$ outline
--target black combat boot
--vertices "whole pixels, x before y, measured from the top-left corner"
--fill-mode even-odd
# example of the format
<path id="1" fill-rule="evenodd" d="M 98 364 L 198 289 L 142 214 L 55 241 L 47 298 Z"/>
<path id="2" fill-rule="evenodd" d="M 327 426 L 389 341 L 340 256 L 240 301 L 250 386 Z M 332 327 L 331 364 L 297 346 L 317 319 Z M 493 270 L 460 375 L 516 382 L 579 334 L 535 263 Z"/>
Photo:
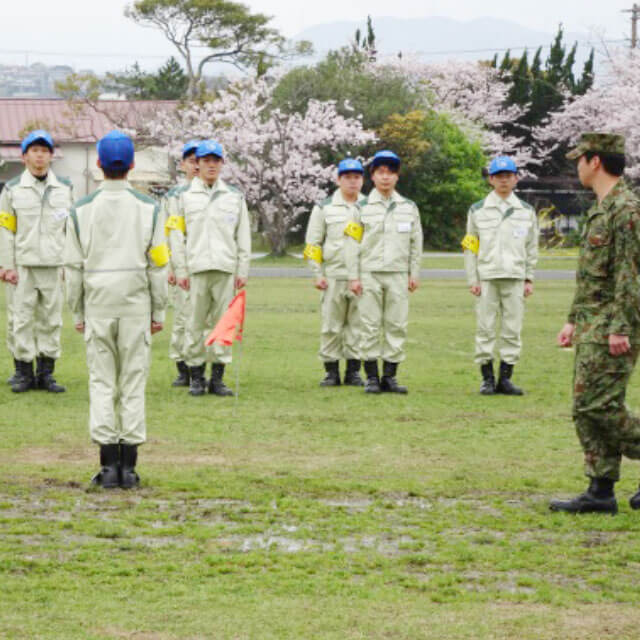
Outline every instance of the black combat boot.
<path id="1" fill-rule="evenodd" d="M 560 511 L 574 514 L 591 513 L 608 513 L 612 515 L 616 514 L 618 510 L 618 506 L 614 493 L 614 481 L 607 478 L 592 478 L 588 490 L 572 499 L 564 501 L 560 500 L 552 500 L 549 506 L 552 511 Z"/>
<path id="2" fill-rule="evenodd" d="M 7 383 L 10 387 L 11 386 L 16 382 L 18 373 L 18 368 L 17 361 L 14 357 L 13 361 L 14 363 L 14 371 L 12 375 L 8 380 L 7 378 Z"/>
<path id="3" fill-rule="evenodd" d="M 506 395 L 515 395 L 520 396 L 524 394 L 523 390 L 516 386 L 511 382 L 511 378 L 514 366 L 501 361 L 500 366 L 498 383 L 495 388 L 495 392 Z"/>
<path id="4" fill-rule="evenodd" d="M 344 384 L 350 386 L 356 386 L 360 387 L 365 385 L 360 375 L 361 361 L 356 359 L 348 359 L 344 379 Z"/>
<path id="5" fill-rule="evenodd" d="M 176 378 L 172 383 L 172 387 L 190 387 L 190 382 L 189 369 L 184 361 L 176 361 L 176 367 L 178 372 L 178 376 Z"/>
<path id="6" fill-rule="evenodd" d="M 364 361 L 364 368 L 367 379 L 365 383 L 365 392 L 377 394 L 381 393 L 380 383 L 377 360 Z"/>
<path id="7" fill-rule="evenodd" d="M 210 394 L 213 394 L 219 396 L 234 396 L 233 391 L 224 384 L 223 380 L 225 365 L 221 363 L 212 363 L 212 374 L 209 383 L 208 389 Z"/>
<path id="8" fill-rule="evenodd" d="M 203 365 L 193 367 L 189 367 L 189 375 L 190 379 L 189 394 L 193 396 L 200 396 L 206 393 L 205 367 L 204 363 Z"/>
<path id="9" fill-rule="evenodd" d="M 495 379 L 494 374 L 493 367 L 493 363 L 494 362 L 490 361 L 481 365 L 481 372 L 483 380 L 480 389 L 480 394 L 485 395 L 492 395 L 496 393 Z"/>
<path id="10" fill-rule="evenodd" d="M 324 366 L 326 373 L 325 378 L 321 381 L 320 386 L 325 387 L 331 387 L 340 386 L 339 361 L 332 361 L 330 362 L 325 362 Z"/>
<path id="11" fill-rule="evenodd" d="M 640 487 L 639 490 L 630 498 L 629 503 L 632 509 L 636 510 L 640 509 Z"/>
<path id="12" fill-rule="evenodd" d="M 117 488 L 120 484 L 119 453 L 119 444 L 109 444 L 107 445 L 100 445 L 100 458 L 101 470 L 92 478 L 92 484 L 100 486 L 106 489 Z"/>
<path id="13" fill-rule="evenodd" d="M 120 480 L 120 487 L 124 489 L 130 489 L 139 486 L 140 479 L 135 469 L 137 461 L 137 445 L 132 445 L 121 443 L 120 446 L 120 469 L 121 473 Z"/>
<path id="14" fill-rule="evenodd" d="M 380 387 L 382 392 L 387 392 L 403 394 L 407 394 L 408 390 L 406 386 L 399 385 L 396 379 L 396 375 L 398 364 L 386 361 L 383 361 L 383 375 L 381 380 Z"/>
<path id="15" fill-rule="evenodd" d="M 36 359 L 37 363 L 36 376 L 36 389 L 45 390 L 52 393 L 62 393 L 66 391 L 65 387 L 57 384 L 53 374 L 55 367 L 55 360 L 52 358 L 41 356 Z"/>
<path id="16" fill-rule="evenodd" d="M 16 373 L 16 378 L 11 388 L 14 393 L 21 393 L 33 389 L 35 386 L 35 379 L 33 369 L 33 362 L 19 361 L 16 361 L 17 372 Z"/>

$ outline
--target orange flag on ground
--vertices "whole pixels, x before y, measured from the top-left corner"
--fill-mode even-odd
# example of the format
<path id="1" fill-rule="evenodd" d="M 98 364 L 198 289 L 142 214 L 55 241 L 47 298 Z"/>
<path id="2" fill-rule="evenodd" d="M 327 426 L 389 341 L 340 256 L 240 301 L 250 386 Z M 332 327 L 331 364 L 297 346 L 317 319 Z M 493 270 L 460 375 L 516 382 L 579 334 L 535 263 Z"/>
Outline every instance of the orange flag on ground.
<path id="1" fill-rule="evenodd" d="M 246 298 L 246 290 L 242 289 L 233 299 L 230 303 L 227 310 L 207 338 L 205 342 L 206 347 L 216 343 L 226 346 L 231 346 L 235 340 L 241 341 L 245 316 Z"/>

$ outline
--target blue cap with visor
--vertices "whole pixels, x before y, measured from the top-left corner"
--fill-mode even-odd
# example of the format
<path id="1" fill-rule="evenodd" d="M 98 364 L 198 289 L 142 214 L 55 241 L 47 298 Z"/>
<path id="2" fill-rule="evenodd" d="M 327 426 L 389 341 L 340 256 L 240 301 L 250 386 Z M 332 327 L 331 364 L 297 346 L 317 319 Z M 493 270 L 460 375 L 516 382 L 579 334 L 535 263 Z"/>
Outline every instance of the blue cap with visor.
<path id="1" fill-rule="evenodd" d="M 54 146 L 53 140 L 50 134 L 45 130 L 38 129 L 31 132 L 21 141 L 21 150 L 24 155 L 31 145 L 38 142 L 43 143 L 53 152 Z"/>
<path id="2" fill-rule="evenodd" d="M 209 155 L 213 155 L 218 157 L 224 160 L 224 150 L 222 144 L 214 140 L 202 140 L 198 145 L 196 151 L 196 157 L 201 158 Z"/>
<path id="3" fill-rule="evenodd" d="M 376 167 L 383 165 L 399 167 L 401 162 L 399 156 L 392 151 L 388 150 L 384 150 L 376 153 L 370 165 L 375 168 Z"/>
<path id="4" fill-rule="evenodd" d="M 121 170 L 128 169 L 134 161 L 134 144 L 130 137 L 123 133 L 117 130 L 113 130 L 97 142 L 97 150 L 101 168 L 109 170 Z"/>
<path id="5" fill-rule="evenodd" d="M 196 151 L 200 143 L 200 140 L 190 140 L 184 144 L 182 151 L 182 159 L 186 158 L 191 153 Z"/>
<path id="6" fill-rule="evenodd" d="M 492 160 L 489 169 L 489 175 L 493 175 L 502 172 L 506 172 L 517 173 L 518 169 L 516 164 L 512 157 L 506 156 L 498 156 Z"/>
<path id="7" fill-rule="evenodd" d="M 362 164 L 359 160 L 352 158 L 348 158 L 341 161 L 338 166 L 338 176 L 342 175 L 349 172 L 356 172 L 364 175 L 364 169 Z"/>

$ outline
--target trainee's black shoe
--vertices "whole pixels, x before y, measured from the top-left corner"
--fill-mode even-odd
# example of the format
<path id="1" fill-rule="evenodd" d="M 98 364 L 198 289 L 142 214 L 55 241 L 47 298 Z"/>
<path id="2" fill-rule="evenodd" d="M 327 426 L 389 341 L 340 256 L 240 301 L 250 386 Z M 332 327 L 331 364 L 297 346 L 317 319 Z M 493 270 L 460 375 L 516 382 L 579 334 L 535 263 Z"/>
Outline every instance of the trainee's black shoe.
<path id="1" fill-rule="evenodd" d="M 585 492 L 569 500 L 552 500 L 549 506 L 552 511 L 560 511 L 573 514 L 594 513 L 606 513 L 614 515 L 618 512 L 618 506 L 613 490 L 614 482 L 606 478 L 593 478 L 589 487 Z"/>
<path id="2" fill-rule="evenodd" d="M 344 384 L 348 386 L 356 386 L 360 387 L 365 385 L 360 375 L 361 361 L 357 359 L 348 359 L 347 362 L 345 374 L 344 379 Z"/>
<path id="3" fill-rule="evenodd" d="M 629 502 L 630 506 L 633 510 L 637 510 L 640 509 L 640 489 L 630 498 Z"/>
<path id="4" fill-rule="evenodd" d="M 110 444 L 108 445 L 100 445 L 100 458 L 101 470 L 92 478 L 92 484 L 108 489 L 115 488 L 120 486 L 119 451 L 119 444 Z"/>
<path id="5" fill-rule="evenodd" d="M 11 386 L 17 381 L 18 370 L 17 361 L 14 357 L 13 361 L 14 363 L 14 371 L 12 375 L 8 380 L 7 378 L 7 383 L 10 387 Z"/>
<path id="6" fill-rule="evenodd" d="M 176 378 L 172 383 L 172 387 L 189 387 L 190 383 L 189 369 L 184 361 L 176 361 L 176 367 L 178 372 L 178 376 Z"/>
<path id="7" fill-rule="evenodd" d="M 408 390 L 406 386 L 399 385 L 396 379 L 396 374 L 398 365 L 399 364 L 385 361 L 383 363 L 383 375 L 380 384 L 380 388 L 382 392 L 387 392 L 403 394 L 407 394 Z"/>
<path id="8" fill-rule="evenodd" d="M 480 389 L 480 394 L 485 395 L 492 395 L 496 393 L 496 386 L 493 368 L 493 362 L 490 361 L 481 365 L 481 372 L 483 380 Z"/>
<path id="9" fill-rule="evenodd" d="M 373 360 L 369 361 L 364 361 L 364 367 L 365 373 L 367 377 L 364 390 L 367 393 L 372 393 L 377 394 L 381 393 L 380 381 L 377 360 Z"/>
<path id="10" fill-rule="evenodd" d="M 320 386 L 325 387 L 333 387 L 341 385 L 339 370 L 339 362 L 337 361 L 324 362 L 324 366 L 326 373 L 325 378 L 321 381 Z"/>
<path id="11" fill-rule="evenodd" d="M 52 393 L 62 393 L 66 391 L 65 387 L 57 383 L 53 375 L 55 367 L 55 360 L 52 358 L 41 356 L 36 359 L 37 363 L 36 376 L 36 389 L 45 390 Z"/>
<path id="12" fill-rule="evenodd" d="M 206 394 L 206 381 L 204 376 L 205 372 L 205 364 L 194 367 L 189 367 L 190 384 L 189 389 L 189 394 L 193 396 L 200 396 Z"/>
<path id="13" fill-rule="evenodd" d="M 233 391 L 226 386 L 223 381 L 224 369 L 225 371 L 225 365 L 221 363 L 214 363 L 212 366 L 212 374 L 209 382 L 208 389 L 209 393 L 219 396 L 234 396 Z"/>
<path id="14" fill-rule="evenodd" d="M 132 445 L 121 443 L 120 446 L 120 469 L 121 473 L 120 482 L 120 487 L 124 489 L 130 489 L 139 486 L 140 479 L 135 470 L 137 459 L 137 445 Z"/>
<path id="15" fill-rule="evenodd" d="M 21 361 L 17 360 L 16 365 L 17 371 L 15 380 L 11 387 L 12 391 L 16 393 L 20 393 L 28 391 L 35 387 L 35 379 L 33 369 L 33 362 Z"/>
<path id="16" fill-rule="evenodd" d="M 514 365 L 511 365 L 501 360 L 500 366 L 498 383 L 495 388 L 495 392 L 506 395 L 515 395 L 520 396 L 525 394 L 522 389 L 514 385 L 511 381 Z"/>

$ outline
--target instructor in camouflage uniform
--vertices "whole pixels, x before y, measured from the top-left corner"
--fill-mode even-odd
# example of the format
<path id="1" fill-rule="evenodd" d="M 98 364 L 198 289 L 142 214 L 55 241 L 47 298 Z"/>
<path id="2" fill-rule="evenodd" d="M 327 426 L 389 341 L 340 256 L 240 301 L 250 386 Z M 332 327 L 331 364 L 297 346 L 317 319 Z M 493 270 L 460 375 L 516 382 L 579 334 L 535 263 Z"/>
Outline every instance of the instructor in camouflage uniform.
<path id="1" fill-rule="evenodd" d="M 359 160 L 348 158 L 338 164 L 338 188 L 333 195 L 314 207 L 307 226 L 305 255 L 315 275 L 315 287 L 322 292 L 322 317 L 321 342 L 319 355 L 324 364 L 326 375 L 320 386 L 339 386 L 341 382 L 339 371 L 339 359 L 346 359 L 345 385 L 360 386 L 364 384 L 359 374 L 361 363 L 358 344 L 360 331 L 357 306 L 358 298 L 349 290 L 344 252 L 345 237 L 344 232 L 345 225 L 354 216 L 353 212 L 363 200 L 361 192 L 364 179 L 364 169 Z"/>
<path id="2" fill-rule="evenodd" d="M 550 503 L 551 510 L 575 513 L 600 512 L 615 514 L 618 508 L 614 492 L 614 483 L 619 480 L 622 455 L 635 459 L 640 459 L 640 417 L 630 413 L 625 404 L 626 389 L 640 351 L 640 201 L 622 178 L 625 166 L 624 138 L 616 134 L 588 133 L 582 136 L 579 145 L 566 156 L 576 161 L 581 183 L 595 193 L 597 201 L 588 212 L 583 234 L 577 273 L 577 288 L 567 322 L 557 337 L 560 347 L 575 346 L 573 418 L 584 455 L 585 471 L 591 482 L 586 492 L 570 500 L 555 500 Z M 633 509 L 640 509 L 640 490 L 629 500 Z"/>

